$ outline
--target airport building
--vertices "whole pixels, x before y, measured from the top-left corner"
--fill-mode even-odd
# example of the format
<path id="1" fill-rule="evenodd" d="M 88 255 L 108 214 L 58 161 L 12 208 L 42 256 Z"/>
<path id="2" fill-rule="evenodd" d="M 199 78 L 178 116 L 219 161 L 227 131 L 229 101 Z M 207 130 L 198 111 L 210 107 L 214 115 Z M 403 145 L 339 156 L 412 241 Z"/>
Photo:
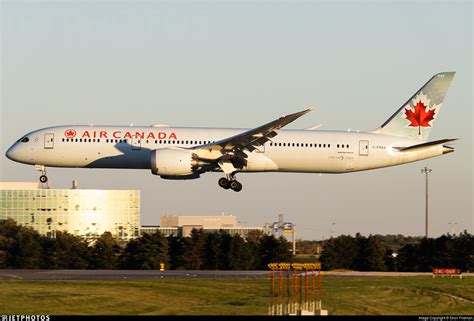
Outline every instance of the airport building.
<path id="1" fill-rule="evenodd" d="M 0 183 L 0 220 L 12 219 L 20 225 L 31 227 L 42 235 L 55 238 L 56 231 L 64 231 L 91 241 L 107 231 L 111 232 L 118 241 L 126 242 L 139 236 L 140 220 L 140 190 L 105 190 L 83 189 L 43 189 L 42 184 L 34 183 L 18 183 Z"/>
<path id="2" fill-rule="evenodd" d="M 260 227 L 245 227 L 238 224 L 236 216 L 231 215 L 227 216 L 223 215 L 211 216 L 188 216 L 166 215 L 160 217 L 160 226 L 142 226 L 141 231 L 142 234 L 147 233 L 155 233 L 158 231 L 166 236 L 174 235 L 175 236 L 190 236 L 192 229 L 201 229 L 207 232 L 217 232 L 220 230 L 226 231 L 230 234 L 238 234 L 244 237 L 253 231 L 257 231 L 264 232 L 264 229 Z"/>
<path id="3" fill-rule="evenodd" d="M 207 232 L 217 232 L 221 230 L 244 237 L 254 230 L 269 234 L 268 228 L 256 227 L 246 227 L 239 224 L 237 217 L 232 215 L 198 216 L 165 215 L 160 217 L 160 226 L 140 226 L 140 192 L 136 190 L 111 190 L 77 189 L 77 183 L 73 182 L 73 187 L 69 189 L 51 189 L 45 184 L 30 182 L 0 182 L 0 220 L 12 219 L 20 225 L 30 227 L 42 235 L 55 238 L 57 231 L 63 231 L 91 241 L 97 238 L 106 231 L 110 232 L 120 242 L 127 242 L 147 233 L 151 234 L 158 231 L 166 236 L 190 236 L 192 229 L 202 229 Z"/>

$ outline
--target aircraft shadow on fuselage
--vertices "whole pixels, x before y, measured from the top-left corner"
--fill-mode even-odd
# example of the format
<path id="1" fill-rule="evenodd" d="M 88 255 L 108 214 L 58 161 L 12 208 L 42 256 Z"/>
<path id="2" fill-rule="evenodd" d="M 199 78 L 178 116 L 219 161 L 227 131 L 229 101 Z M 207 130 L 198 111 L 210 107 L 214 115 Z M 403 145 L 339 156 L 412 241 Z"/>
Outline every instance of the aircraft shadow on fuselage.
<path id="1" fill-rule="evenodd" d="M 151 152 L 155 149 L 152 149 L 134 146 L 125 142 L 117 143 L 113 146 L 122 153 L 121 155 L 104 157 L 96 160 L 84 167 L 91 168 L 114 168 L 137 169 L 151 169 Z M 220 168 L 211 163 L 202 165 L 197 172 L 190 175 L 169 176 L 159 175 L 165 179 L 177 179 L 181 180 L 186 179 L 192 179 L 199 178 L 202 173 L 210 171 L 220 171 Z"/>
<path id="2" fill-rule="evenodd" d="M 115 156 L 109 156 L 100 158 L 86 165 L 86 167 L 91 168 L 129 168 L 146 169 L 150 169 L 150 161 L 151 153 L 152 149 L 141 147 L 143 146 L 133 146 L 125 141 L 121 143 L 117 143 L 113 146 L 123 154 Z"/>

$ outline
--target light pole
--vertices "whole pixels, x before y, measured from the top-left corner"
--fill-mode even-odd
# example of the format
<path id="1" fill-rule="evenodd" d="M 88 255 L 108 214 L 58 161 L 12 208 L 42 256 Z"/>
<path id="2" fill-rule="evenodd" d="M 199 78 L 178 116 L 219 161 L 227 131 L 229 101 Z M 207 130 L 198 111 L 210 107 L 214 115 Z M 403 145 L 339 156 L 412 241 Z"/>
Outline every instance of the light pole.
<path id="1" fill-rule="evenodd" d="M 331 226 L 330 227 L 329 232 L 327 234 L 323 235 L 323 237 L 322 241 L 323 241 L 327 238 L 330 238 L 331 236 L 335 231 L 334 232 L 335 222 L 332 222 Z"/>
<path id="2" fill-rule="evenodd" d="M 455 227 L 457 224 L 457 222 L 451 223 L 453 222 L 449 222 L 449 224 L 451 228 L 451 235 L 454 236 L 456 231 Z"/>
<path id="3" fill-rule="evenodd" d="M 432 169 L 427 168 L 429 167 L 424 167 L 421 171 L 421 173 L 425 173 L 425 238 L 428 238 L 428 176 L 432 171 Z"/>

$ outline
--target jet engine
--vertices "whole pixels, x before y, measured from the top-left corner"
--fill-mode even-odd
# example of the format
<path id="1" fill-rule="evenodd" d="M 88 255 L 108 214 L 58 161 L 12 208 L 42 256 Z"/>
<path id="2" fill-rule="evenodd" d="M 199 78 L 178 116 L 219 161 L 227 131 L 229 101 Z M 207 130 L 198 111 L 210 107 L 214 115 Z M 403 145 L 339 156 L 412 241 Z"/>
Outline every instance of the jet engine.
<path id="1" fill-rule="evenodd" d="M 151 151 L 151 170 L 154 175 L 159 175 L 163 178 L 172 179 L 180 179 L 199 178 L 199 173 L 195 170 L 199 170 L 200 162 L 196 157 L 192 150 L 177 148 L 165 148 Z"/>

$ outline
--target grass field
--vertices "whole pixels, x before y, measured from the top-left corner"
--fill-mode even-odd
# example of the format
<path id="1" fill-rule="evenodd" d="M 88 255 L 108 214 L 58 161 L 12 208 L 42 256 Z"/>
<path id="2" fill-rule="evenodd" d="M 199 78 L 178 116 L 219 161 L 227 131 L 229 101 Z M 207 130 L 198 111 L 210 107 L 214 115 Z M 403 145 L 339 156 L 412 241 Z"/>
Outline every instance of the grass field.
<path id="1" fill-rule="evenodd" d="M 48 314 L 52 315 L 89 314 L 115 315 L 120 314 L 145 315 L 181 315 L 264 315 L 268 312 L 270 281 L 261 279 L 217 280 L 151 280 L 123 281 L 26 281 L 20 280 L 0 281 L 0 314 Z M 455 279 L 422 277 L 399 277 L 327 278 L 323 279 L 323 309 L 327 309 L 331 315 L 397 314 L 420 315 L 474 315 L 474 278 Z"/>

